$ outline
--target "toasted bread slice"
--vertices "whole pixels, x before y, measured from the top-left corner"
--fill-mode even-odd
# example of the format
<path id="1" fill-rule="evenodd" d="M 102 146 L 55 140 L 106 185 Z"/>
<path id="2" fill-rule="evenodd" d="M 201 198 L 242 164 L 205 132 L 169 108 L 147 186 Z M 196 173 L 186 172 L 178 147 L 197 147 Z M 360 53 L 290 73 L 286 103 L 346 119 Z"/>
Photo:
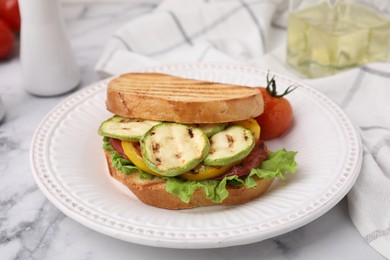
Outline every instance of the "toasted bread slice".
<path id="1" fill-rule="evenodd" d="M 272 183 L 273 179 L 265 181 L 258 178 L 256 180 L 258 187 L 252 188 L 247 188 L 243 186 L 238 188 L 232 186 L 228 187 L 229 196 L 221 203 L 215 203 L 206 198 L 206 196 L 203 190 L 199 188 L 195 191 L 188 204 L 180 200 L 178 196 L 171 194 L 166 191 L 166 185 L 164 180 L 158 178 L 150 180 L 145 180 L 140 178 L 138 173 L 136 172 L 127 175 L 114 168 L 112 164 L 112 158 L 109 152 L 105 151 L 105 153 L 111 176 L 129 188 L 136 196 L 139 200 L 148 205 L 161 208 L 170 209 L 187 209 L 204 206 L 221 205 L 232 205 L 243 204 L 259 197 L 266 192 L 269 187 Z"/>
<path id="2" fill-rule="evenodd" d="M 210 82 L 181 78 L 165 74 L 151 73 L 128 73 L 120 76 L 110 81 L 108 85 L 106 106 L 108 110 L 115 114 L 126 117 L 150 120 L 165 121 L 171 121 L 181 123 L 218 123 L 242 120 L 260 115 L 263 111 L 263 100 L 260 90 L 256 88 Z"/>

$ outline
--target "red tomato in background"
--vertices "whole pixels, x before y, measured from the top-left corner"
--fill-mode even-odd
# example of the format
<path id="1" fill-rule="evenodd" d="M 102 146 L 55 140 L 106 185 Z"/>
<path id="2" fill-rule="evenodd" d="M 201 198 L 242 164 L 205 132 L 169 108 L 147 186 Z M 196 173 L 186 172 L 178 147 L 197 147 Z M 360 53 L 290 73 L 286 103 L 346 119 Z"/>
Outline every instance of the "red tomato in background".
<path id="1" fill-rule="evenodd" d="M 0 18 L 1 18 L 6 21 L 9 25 L 14 31 L 19 32 L 20 30 L 20 26 L 21 22 L 19 10 L 18 0 L 0 0 Z"/>
<path id="2" fill-rule="evenodd" d="M 292 107 L 290 103 L 284 96 L 291 92 L 294 89 L 288 88 L 283 94 L 279 95 L 276 92 L 276 84 L 274 78 L 269 81 L 267 76 L 268 83 L 267 88 L 260 87 L 262 93 L 264 102 L 264 112 L 259 117 L 255 118 L 261 127 L 260 140 L 269 140 L 277 137 L 283 134 L 290 126 L 293 120 L 293 112 Z"/>
<path id="3" fill-rule="evenodd" d="M 0 19 L 0 60 L 9 57 L 12 52 L 15 39 L 14 35 L 11 29 L 8 25 L 7 23 Z"/>

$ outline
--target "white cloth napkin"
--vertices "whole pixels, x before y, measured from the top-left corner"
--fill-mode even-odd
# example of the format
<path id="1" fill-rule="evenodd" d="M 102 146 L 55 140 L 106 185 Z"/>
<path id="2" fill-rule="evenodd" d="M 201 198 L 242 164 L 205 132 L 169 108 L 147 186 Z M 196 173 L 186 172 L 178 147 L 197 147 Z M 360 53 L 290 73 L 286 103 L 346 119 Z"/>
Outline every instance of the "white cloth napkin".
<path id="1" fill-rule="evenodd" d="M 96 66 L 96 70 L 103 75 L 112 75 L 136 70 L 160 64 L 184 62 L 220 62 L 243 63 L 261 67 L 297 78 L 299 75 L 285 65 L 284 57 L 286 37 L 286 12 L 288 1 L 254 0 L 168 0 L 159 5 L 153 12 L 130 22 L 115 32 L 107 44 Z M 366 241 L 386 258 L 390 258 L 390 106 L 390 63 L 364 65 L 363 66 L 329 77 L 312 80 L 300 78 L 325 94 L 342 107 L 357 126 L 361 134 L 364 147 L 364 154 L 362 171 L 356 183 L 348 195 L 349 210 L 352 221 Z"/>

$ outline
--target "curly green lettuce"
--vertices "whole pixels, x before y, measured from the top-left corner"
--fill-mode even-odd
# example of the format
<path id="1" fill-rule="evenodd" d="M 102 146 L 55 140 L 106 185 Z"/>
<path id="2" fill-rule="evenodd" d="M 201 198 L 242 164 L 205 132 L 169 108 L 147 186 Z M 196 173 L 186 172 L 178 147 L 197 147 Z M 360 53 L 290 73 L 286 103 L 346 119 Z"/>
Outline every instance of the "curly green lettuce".
<path id="1" fill-rule="evenodd" d="M 255 176 L 265 180 L 268 180 L 276 177 L 284 179 L 286 173 L 295 173 L 298 165 L 295 159 L 297 152 L 293 151 L 286 151 L 285 149 L 281 149 L 274 152 L 270 152 L 259 168 L 252 169 L 250 173 L 244 178 L 236 176 L 228 176 L 221 180 L 212 180 L 194 181 L 184 180 L 174 177 L 163 177 L 166 182 L 166 191 L 179 197 L 183 202 L 188 203 L 197 188 L 201 188 L 205 193 L 208 199 L 214 202 L 219 203 L 226 199 L 228 195 L 227 185 L 244 186 L 250 188 L 257 187 L 255 180 Z M 122 158 L 111 146 L 106 138 L 103 141 L 103 148 L 111 153 L 112 157 L 112 163 L 114 168 L 126 174 L 130 174 L 135 171 L 139 171 L 141 179 L 147 179 L 160 178 L 142 171 L 129 160 Z"/>

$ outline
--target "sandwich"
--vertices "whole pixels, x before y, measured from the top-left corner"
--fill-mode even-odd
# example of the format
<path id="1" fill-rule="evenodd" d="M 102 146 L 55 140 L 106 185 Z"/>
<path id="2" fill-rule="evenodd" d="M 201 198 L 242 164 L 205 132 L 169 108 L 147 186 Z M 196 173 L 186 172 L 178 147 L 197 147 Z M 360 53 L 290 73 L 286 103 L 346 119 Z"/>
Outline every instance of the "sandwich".
<path id="1" fill-rule="evenodd" d="M 294 173 L 297 166 L 295 159 L 296 152 L 287 151 L 283 148 L 276 151 L 269 151 L 266 145 L 261 139 L 261 129 L 255 118 L 263 113 L 264 106 L 261 91 L 257 88 L 210 82 L 177 77 L 171 75 L 155 73 L 128 73 L 115 78 L 108 83 L 107 90 L 106 107 L 114 116 L 101 123 L 98 132 L 103 138 L 103 147 L 110 175 L 130 189 L 139 200 L 148 205 L 168 209 L 187 209 L 204 206 L 219 205 L 234 205 L 246 203 L 259 197 L 266 192 L 276 177 L 283 178 L 287 172 Z"/>

